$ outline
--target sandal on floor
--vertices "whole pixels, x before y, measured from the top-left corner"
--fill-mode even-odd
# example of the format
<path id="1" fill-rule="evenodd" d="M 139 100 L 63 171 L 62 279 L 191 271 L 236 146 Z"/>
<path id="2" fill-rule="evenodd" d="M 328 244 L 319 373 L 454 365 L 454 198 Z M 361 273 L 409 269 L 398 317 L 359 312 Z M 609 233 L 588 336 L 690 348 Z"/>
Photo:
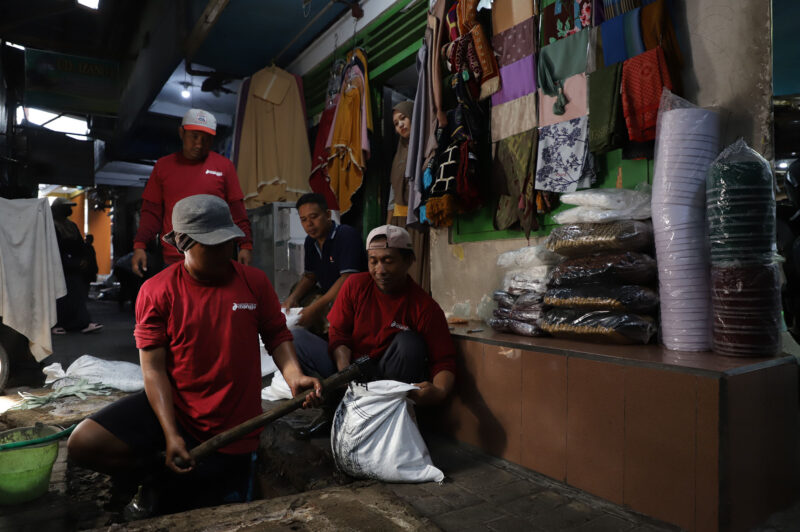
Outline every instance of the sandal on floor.
<path id="1" fill-rule="evenodd" d="M 51 333 L 55 335 L 63 335 L 67 334 L 67 331 L 62 327 L 54 327 L 51 329 Z"/>
<path id="2" fill-rule="evenodd" d="M 88 326 L 81 330 L 81 332 L 85 334 L 88 333 L 101 329 L 103 326 L 102 324 L 94 323 L 90 323 Z"/>

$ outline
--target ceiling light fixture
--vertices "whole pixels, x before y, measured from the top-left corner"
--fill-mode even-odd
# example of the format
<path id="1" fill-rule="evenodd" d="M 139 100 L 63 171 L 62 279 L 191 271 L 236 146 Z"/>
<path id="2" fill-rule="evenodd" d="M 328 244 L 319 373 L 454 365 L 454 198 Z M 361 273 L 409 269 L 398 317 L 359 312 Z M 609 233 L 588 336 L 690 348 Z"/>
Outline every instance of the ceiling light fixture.
<path id="1" fill-rule="evenodd" d="M 191 95 L 190 87 L 193 87 L 191 83 L 187 81 L 182 81 L 184 82 L 179 82 L 179 83 L 183 88 L 180 93 L 182 98 L 184 99 L 188 99 L 192 96 Z"/>
<path id="2" fill-rule="evenodd" d="M 99 1 L 101 0 L 77 0 L 77 3 L 91 9 L 97 10 L 99 7 Z"/>

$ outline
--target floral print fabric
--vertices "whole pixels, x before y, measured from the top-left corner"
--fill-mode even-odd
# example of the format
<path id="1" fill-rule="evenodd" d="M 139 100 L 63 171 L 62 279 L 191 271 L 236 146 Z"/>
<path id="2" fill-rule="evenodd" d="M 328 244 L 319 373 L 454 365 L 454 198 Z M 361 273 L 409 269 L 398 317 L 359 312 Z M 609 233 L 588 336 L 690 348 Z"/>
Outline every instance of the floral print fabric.
<path id="1" fill-rule="evenodd" d="M 551 0 L 551 3 L 543 2 L 541 13 L 541 45 L 545 46 L 575 33 L 592 25 L 592 6 L 593 0 Z"/>
<path id="2" fill-rule="evenodd" d="M 562 193 L 575 191 L 585 172 L 588 150 L 588 115 L 553 125 L 539 128 L 538 160 L 535 183 L 535 189 Z"/>

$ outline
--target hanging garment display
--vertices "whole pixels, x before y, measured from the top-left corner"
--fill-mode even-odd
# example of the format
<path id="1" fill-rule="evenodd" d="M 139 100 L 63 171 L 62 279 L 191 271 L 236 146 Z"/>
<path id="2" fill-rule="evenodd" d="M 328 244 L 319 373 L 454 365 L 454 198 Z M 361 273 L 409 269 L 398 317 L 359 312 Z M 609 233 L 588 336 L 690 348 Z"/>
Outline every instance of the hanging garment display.
<path id="1" fill-rule="evenodd" d="M 540 8 L 541 12 L 541 46 L 545 46 L 575 33 L 592 25 L 592 6 L 593 0 L 542 0 Z"/>
<path id="2" fill-rule="evenodd" d="M 494 0 L 492 8 L 492 31 L 495 36 L 502 33 L 539 13 L 538 6 L 538 0 Z"/>
<path id="3" fill-rule="evenodd" d="M 502 68 L 534 54 L 536 51 L 536 26 L 534 17 L 531 17 L 501 33 L 493 35 L 492 40 L 492 45 L 497 58 L 498 65 L 501 70 L 501 85 L 503 82 L 503 75 Z"/>
<path id="4" fill-rule="evenodd" d="M 460 0 L 457 4 L 457 17 L 459 32 L 461 36 L 469 35 L 474 46 L 474 51 L 481 68 L 480 89 L 479 100 L 489 97 L 500 89 L 500 79 L 498 66 L 490 43 L 477 19 L 477 0 Z"/>
<path id="5" fill-rule="evenodd" d="M 627 139 L 627 133 L 622 108 L 620 95 L 623 65 L 618 63 L 614 65 L 597 70 L 588 76 L 588 90 L 589 112 L 591 119 L 589 131 L 589 150 L 593 153 L 602 154 L 621 147 Z"/>
<path id="6" fill-rule="evenodd" d="M 556 103 L 553 107 L 553 113 L 559 115 L 564 113 L 567 99 L 563 91 L 563 82 L 569 77 L 586 71 L 589 30 L 584 30 L 542 48 L 540 54 L 538 65 L 538 84 L 545 95 L 557 97 Z"/>
<path id="7" fill-rule="evenodd" d="M 532 54 L 519 60 L 500 69 L 501 74 L 502 86 L 501 90 L 492 95 L 492 105 L 494 106 L 503 104 L 536 91 L 537 87 L 536 82 L 536 70 L 535 55 Z"/>
<path id="8" fill-rule="evenodd" d="M 499 230 L 507 229 L 518 222 L 528 238 L 532 230 L 538 229 L 536 198 L 536 192 L 534 188 L 534 176 L 536 169 L 537 143 L 538 130 L 535 128 L 526 132 L 506 138 L 497 143 L 496 155 L 493 167 L 493 179 L 504 183 L 508 193 L 500 196 L 494 219 L 495 228 Z"/>
<path id="9" fill-rule="evenodd" d="M 538 158 L 535 185 L 536 190 L 545 190 L 555 192 L 571 192 L 577 189 L 585 171 L 588 153 L 588 117 L 584 116 L 550 126 L 539 128 Z"/>
<path id="10" fill-rule="evenodd" d="M 455 215 L 458 211 L 458 205 L 456 197 L 458 173 L 460 158 L 460 146 L 458 142 L 454 142 L 444 149 L 438 160 L 435 178 L 427 194 L 428 198 L 426 204 L 425 215 L 433 226 L 450 226 Z"/>
<path id="11" fill-rule="evenodd" d="M 414 224 L 420 221 L 419 209 L 423 202 L 423 174 L 426 162 L 427 129 L 431 118 L 436 121 L 435 115 L 430 112 L 429 104 L 431 100 L 428 88 L 428 46 L 424 41 L 417 55 L 417 62 L 418 84 L 412 113 L 411 128 L 407 158 L 407 164 L 405 174 L 409 180 L 409 187 L 407 224 Z M 426 32 L 426 42 L 432 36 L 429 28 Z"/>
<path id="12" fill-rule="evenodd" d="M 642 0 L 603 0 L 604 10 L 604 14 L 606 21 L 639 7 L 643 4 Z"/>
<path id="13" fill-rule="evenodd" d="M 637 142 L 647 142 L 655 139 L 656 127 L 656 121 L 663 88 L 671 89 L 673 88 L 662 48 L 655 48 L 626 61 L 623 66 L 622 79 L 622 102 L 623 110 L 630 140 Z"/>
<path id="14" fill-rule="evenodd" d="M 332 127 L 339 96 L 337 92 L 331 101 L 331 105 L 325 108 L 321 116 L 318 127 L 312 160 L 312 173 L 309 179 L 309 185 L 314 192 L 324 196 L 329 209 L 339 211 L 338 200 L 331 187 L 328 171 L 328 163 L 330 150 L 326 146 Z"/>
<path id="15" fill-rule="evenodd" d="M 522 133 L 538 126 L 537 107 L 537 93 L 535 92 L 504 104 L 493 106 L 491 110 L 491 129 L 492 141 L 496 142 L 508 137 Z"/>
<path id="16" fill-rule="evenodd" d="M 568 77 L 563 83 L 563 93 L 567 101 L 563 114 L 558 115 L 553 112 L 558 97 L 545 95 L 542 90 L 538 90 L 539 102 L 539 125 L 542 127 L 584 116 L 588 113 L 587 100 L 587 80 L 585 72 Z"/>
<path id="17" fill-rule="evenodd" d="M 680 50 L 666 0 L 658 0 L 647 3 L 641 9 L 641 17 L 640 21 L 642 38 L 645 50 L 651 50 L 660 46 L 664 51 L 665 57 L 669 68 L 672 81 L 675 87 L 681 87 L 681 72 L 683 65 L 682 55 Z"/>
<path id="18" fill-rule="evenodd" d="M 348 212 L 352 205 L 351 197 L 362 186 L 365 163 L 362 125 L 364 117 L 362 102 L 363 93 L 365 89 L 363 76 L 357 68 L 351 68 L 345 75 L 339 101 L 337 106 L 329 143 L 330 153 L 328 164 L 328 171 L 330 178 L 330 186 L 337 198 L 341 214 Z"/>
<path id="19" fill-rule="evenodd" d="M 267 202 L 292 200 L 309 191 L 308 178 L 310 174 L 311 160 L 304 118 L 303 104 L 295 78 L 290 74 L 276 67 L 267 67 L 253 75 L 250 82 L 237 152 L 237 170 L 247 206 L 254 207 Z"/>

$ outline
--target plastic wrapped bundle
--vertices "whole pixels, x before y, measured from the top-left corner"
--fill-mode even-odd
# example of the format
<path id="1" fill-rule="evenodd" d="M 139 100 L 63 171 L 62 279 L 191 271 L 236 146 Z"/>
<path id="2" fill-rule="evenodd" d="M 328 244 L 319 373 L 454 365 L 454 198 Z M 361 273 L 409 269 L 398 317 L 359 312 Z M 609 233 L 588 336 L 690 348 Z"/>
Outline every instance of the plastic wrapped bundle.
<path id="1" fill-rule="evenodd" d="M 560 224 L 581 223 L 606 223 L 625 220 L 644 220 L 651 217 L 651 191 L 648 184 L 640 184 L 636 190 L 622 189 L 588 189 L 565 194 L 561 196 L 562 203 L 578 206 L 553 215 L 553 220 Z"/>
<path id="2" fill-rule="evenodd" d="M 492 311 L 493 318 L 502 319 L 509 319 L 511 314 L 511 308 L 506 308 L 500 307 Z"/>
<path id="3" fill-rule="evenodd" d="M 519 335 L 532 337 L 545 335 L 543 331 L 537 324 L 518 321 L 511 319 L 492 318 L 488 322 L 489 326 L 494 330 L 500 332 L 508 332 Z"/>
<path id="4" fill-rule="evenodd" d="M 494 330 L 500 332 L 510 332 L 510 318 L 503 318 L 497 317 L 488 320 L 488 325 Z"/>
<path id="5" fill-rule="evenodd" d="M 658 294 L 649 288 L 633 285 L 614 286 L 604 285 L 586 285 L 576 287 L 554 288 L 547 291 L 544 297 L 544 303 L 549 306 L 574 308 L 586 310 L 613 310 L 643 314 L 652 314 L 658 309 Z"/>
<path id="6" fill-rule="evenodd" d="M 652 202 L 652 218 L 658 267 L 662 341 L 667 348 L 676 350 L 705 351 L 711 347 L 711 319 L 708 252 L 705 231 L 705 189 L 707 172 L 719 150 L 720 117 L 718 113 L 697 107 L 665 90 L 662 94 L 658 120 Z"/>
<path id="7" fill-rule="evenodd" d="M 547 248 L 567 257 L 576 257 L 596 253 L 627 251 L 645 251 L 652 247 L 653 239 L 652 225 L 648 222 L 632 220 L 627 220 L 610 223 L 579 223 L 555 227 L 546 241 Z"/>
<path id="8" fill-rule="evenodd" d="M 516 296 L 529 292 L 534 292 L 543 293 L 546 289 L 546 280 L 550 270 L 550 266 L 541 266 L 523 270 L 512 270 L 505 275 L 503 282 L 503 288 L 509 293 Z"/>
<path id="9" fill-rule="evenodd" d="M 711 269 L 713 319 L 713 348 L 716 353 L 731 356 L 742 356 L 763 357 L 777 355 L 781 349 L 781 291 L 779 266 L 775 264 L 741 264 L 729 263 L 725 265 L 714 265 Z"/>
<path id="10" fill-rule="evenodd" d="M 492 295 L 492 299 L 497 302 L 498 306 L 501 308 L 511 308 L 515 301 L 516 297 L 503 290 L 496 290 Z"/>
<path id="11" fill-rule="evenodd" d="M 510 319 L 523 322 L 536 324 L 542 317 L 542 309 L 540 306 L 539 308 L 511 309 L 509 315 Z"/>
<path id="12" fill-rule="evenodd" d="M 506 252 L 498 256 L 497 263 L 497 267 L 505 269 L 521 269 L 540 266 L 552 266 L 562 261 L 563 257 L 550 251 L 542 243 L 541 245 L 525 247 L 518 250 Z"/>
<path id="13" fill-rule="evenodd" d="M 542 293 L 535 292 L 531 292 L 519 296 L 515 301 L 512 308 L 515 310 L 520 310 L 540 308 L 542 307 L 544 296 Z"/>
<path id="14" fill-rule="evenodd" d="M 552 287 L 582 286 L 587 284 L 598 283 L 649 285 L 656 280 L 656 261 L 647 254 L 636 252 L 626 252 L 622 253 L 591 256 L 569 259 L 556 266 L 551 273 L 548 285 Z"/>
<path id="15" fill-rule="evenodd" d="M 563 309 L 555 308 L 546 312 L 539 324 L 542 330 L 556 337 L 603 343 L 628 344 L 647 344 L 656 331 L 656 326 L 652 318 L 635 314 L 603 310 L 587 311 L 576 309 Z"/>
<path id="16" fill-rule="evenodd" d="M 728 261 L 749 262 L 766 264 L 772 262 L 776 253 L 776 210 L 772 172 L 767 161 L 740 139 L 723 151 L 711 167 L 708 174 L 706 196 L 708 231 L 712 264 Z"/>

